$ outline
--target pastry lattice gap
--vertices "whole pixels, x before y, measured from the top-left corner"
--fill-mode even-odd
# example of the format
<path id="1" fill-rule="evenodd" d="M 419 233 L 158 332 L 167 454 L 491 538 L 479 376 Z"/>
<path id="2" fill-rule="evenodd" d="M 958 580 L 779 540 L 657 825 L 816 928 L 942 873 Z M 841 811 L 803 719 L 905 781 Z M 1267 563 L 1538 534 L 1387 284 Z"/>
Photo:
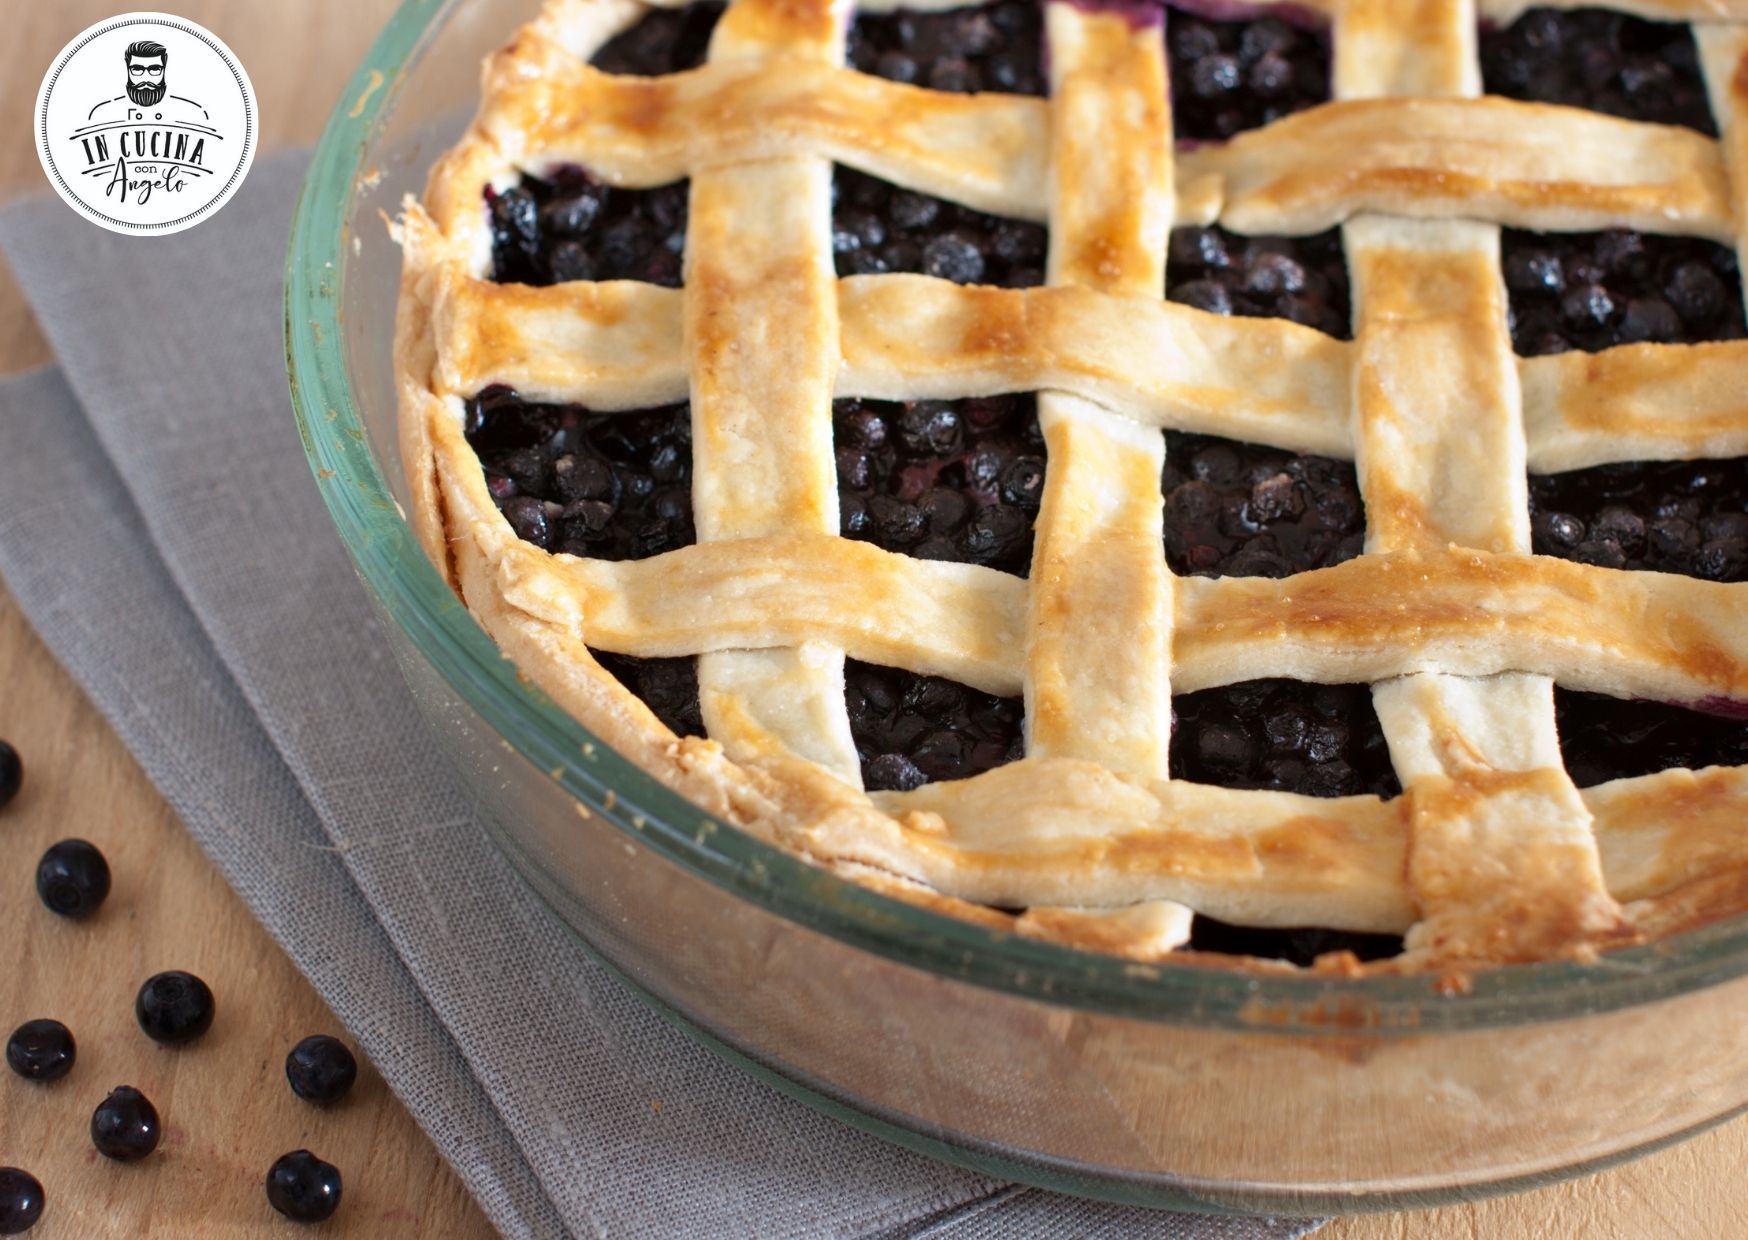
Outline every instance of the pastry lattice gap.
<path id="1" fill-rule="evenodd" d="M 1205 918 L 1198 921 L 1198 931 L 1191 941 L 1192 946 L 1204 946 L 1216 949 L 1227 948 L 1259 954 L 1278 954 L 1301 958 L 1310 954 L 1304 941 L 1290 942 L 1278 937 L 1271 937 L 1275 932 L 1264 932 L 1236 929 L 1228 936 L 1210 933 L 1208 927 L 1218 927 L 1222 924 Z M 1323 946 L 1350 946 L 1358 949 L 1363 956 L 1374 956 L 1389 951 L 1395 942 L 1387 936 L 1353 935 L 1351 943 L 1343 941 L 1344 936 L 1336 935 L 1325 944 L 1320 941 L 1312 946 L 1319 950 Z M 636 681 L 639 674 L 634 664 L 641 663 L 653 663 L 657 661 L 635 661 L 623 656 L 608 656 L 616 674 L 629 683 Z M 1721 747 L 1727 749 L 1734 743 L 1739 748 L 1739 727 L 1719 737 Z M 1562 718 L 1566 714 L 1573 698 L 1572 694 L 1562 688 L 1560 692 Z M 1734 295 L 1734 323 L 1740 324 L 1740 288 L 1732 291 Z M 1213 235 L 1223 238 L 1228 237 L 1222 229 L 1201 230 L 1202 235 Z M 1564 549 L 1558 546 L 1545 547 L 1538 545 L 1536 549 L 1561 554 Z M 1729 323 L 1726 319 L 1722 335 L 1740 335 L 1740 329 L 1729 330 Z M 1534 13 L 1523 19 L 1524 22 L 1545 20 L 1539 13 Z M 1234 308 L 1240 313 L 1261 313 L 1265 312 L 1239 306 Z M 661 13 L 655 20 L 672 22 L 675 16 Z M 696 44 L 697 22 L 691 22 L 691 36 Z M 880 270 L 878 266 L 865 265 L 856 269 L 861 271 Z M 1207 694 L 1221 692 L 1215 688 L 1191 696 L 1205 697 Z M 840 247 L 839 265 L 840 273 L 844 273 L 845 265 Z M 1320 325 L 1332 331 L 1340 325 L 1326 322 Z M 1012 65 L 1008 65 L 1002 70 L 1010 76 L 1014 71 Z M 1587 734 L 1599 731 L 1592 721 L 1592 726 L 1585 730 Z M 1547 541 L 1540 536 L 1544 531 L 1538 527 L 1538 544 Z M 1569 752 L 1567 756 L 1568 765 L 1572 765 L 1575 760 Z M 1680 749 L 1679 745 L 1666 744 L 1665 749 Z M 628 36 L 622 36 L 613 43 L 622 44 Z M 1676 730 L 1686 725 L 1679 721 L 1674 725 Z M 1233 238 L 1238 245 L 1244 245 L 1242 238 Z M 662 676 L 672 679 L 671 673 L 663 671 Z M 1209 272 L 1201 271 L 1194 274 L 1205 277 Z M 1030 283 L 1024 279 L 1012 282 L 1018 284 Z M 1184 763 L 1174 761 L 1174 767 L 1182 767 Z M 1616 107 L 1612 109 L 1618 112 L 1629 110 Z M 961 69 L 954 69 L 953 73 L 962 75 Z M 1513 292 L 1515 297 L 1520 290 L 1514 286 Z M 1581 554 L 1572 558 L 1585 559 L 1585 555 Z M 1676 712 L 1684 716 L 1688 712 Z M 1178 247 L 1174 246 L 1174 257 Z M 609 47 L 607 52 L 612 52 L 613 48 Z M 1174 435 L 1169 430 L 1167 436 Z M 1618 563 L 1613 567 L 1622 567 Z M 1582 695 L 1588 698 L 1594 695 Z M 892 53 L 885 53 L 889 58 Z M 1593 557 L 1590 562 L 1597 562 Z"/>

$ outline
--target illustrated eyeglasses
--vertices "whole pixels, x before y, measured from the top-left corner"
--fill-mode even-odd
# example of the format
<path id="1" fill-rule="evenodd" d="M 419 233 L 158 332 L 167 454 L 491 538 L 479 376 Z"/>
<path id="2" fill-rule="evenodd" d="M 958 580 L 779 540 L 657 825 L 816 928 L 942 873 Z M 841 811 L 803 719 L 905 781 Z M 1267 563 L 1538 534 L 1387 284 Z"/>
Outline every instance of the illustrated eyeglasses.
<path id="1" fill-rule="evenodd" d="M 164 72 L 163 64 L 147 65 L 136 65 L 128 65 L 130 75 L 134 77 L 140 77 L 148 75 L 154 77 L 161 77 Z"/>

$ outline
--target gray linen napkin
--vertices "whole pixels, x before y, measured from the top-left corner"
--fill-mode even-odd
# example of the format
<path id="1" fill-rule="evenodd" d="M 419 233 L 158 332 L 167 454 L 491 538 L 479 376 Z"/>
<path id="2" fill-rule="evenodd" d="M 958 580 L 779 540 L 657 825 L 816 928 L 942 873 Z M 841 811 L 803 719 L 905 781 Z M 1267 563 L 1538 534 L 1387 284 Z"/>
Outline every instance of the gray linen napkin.
<path id="1" fill-rule="evenodd" d="M 0 243 L 57 351 L 62 366 L 0 384 L 0 573 L 28 617 L 112 724 L 221 871 L 307 975 L 505 1233 L 520 1236 L 675 1234 L 815 1236 L 1109 1234 L 1261 1240 L 1304 1235 L 1315 1223 L 1170 1214 L 1111 1207 L 1002 1184 L 922 1158 L 832 1121 L 727 1066 L 665 1024 L 591 959 L 508 869 L 425 736 L 307 471 L 285 394 L 279 314 L 280 259 L 305 158 L 290 154 L 259 162 L 234 204 L 210 222 L 174 238 L 126 239 L 96 230 L 47 197 L 0 212 Z"/>

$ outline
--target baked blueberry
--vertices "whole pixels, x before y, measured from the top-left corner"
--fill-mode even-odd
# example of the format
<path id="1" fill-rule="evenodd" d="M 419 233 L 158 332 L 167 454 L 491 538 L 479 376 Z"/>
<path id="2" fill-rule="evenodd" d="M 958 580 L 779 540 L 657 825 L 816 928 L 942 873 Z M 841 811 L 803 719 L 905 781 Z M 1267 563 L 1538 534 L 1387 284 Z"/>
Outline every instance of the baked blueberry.
<path id="1" fill-rule="evenodd" d="M 1717 136 L 1690 23 L 1651 21 L 1603 8 L 1576 9 L 1532 8 L 1507 27 L 1484 27 L 1479 44 L 1485 93 L 1517 99 L 1583 108 L 1635 120 L 1685 126 L 1710 136 Z"/>
<path id="2" fill-rule="evenodd" d="M 1622 463 L 1529 478 L 1532 549 L 1538 553 L 1609 568 L 1671 572 L 1713 581 L 1736 582 L 1748 580 L 1748 457 L 1719 460 Z"/>
<path id="3" fill-rule="evenodd" d="M 605 560 L 640 559 L 689 545 L 695 541 L 691 502 L 692 453 L 689 405 L 683 404 L 613 413 L 595 413 L 582 406 L 529 403 L 508 387 L 493 385 L 464 403 L 464 431 L 484 470 L 489 493 L 517 535 L 543 549 Z"/>
<path id="4" fill-rule="evenodd" d="M 156 974 L 142 985 L 136 997 L 134 1010 L 139 1027 L 153 1040 L 162 1044 L 182 1044 L 198 1038 L 210 1028 L 215 1014 L 214 996 L 205 982 L 191 973 L 175 970 Z"/>
<path id="5" fill-rule="evenodd" d="M 1389 798 L 1401 792 L 1367 685 L 1318 685 L 1279 679 L 1242 682 L 1174 697 L 1170 769 L 1172 777 L 1238 789 L 1262 789 L 1319 796 L 1372 795 Z M 1363 961 L 1392 956 L 1403 950 L 1400 936 L 1349 932 L 1317 927 L 1270 928 L 1232 925 L 1201 914 L 1193 920 L 1190 950 L 1278 959 L 1307 967 L 1321 954 L 1347 950 Z"/>
<path id="6" fill-rule="evenodd" d="M 313 1035 L 300 1041 L 288 1054 L 285 1066 L 287 1078 L 291 1088 L 298 1096 L 312 1102 L 325 1105 L 338 1101 L 352 1088 L 357 1076 L 357 1063 L 350 1049 L 337 1038 L 325 1035 Z"/>
<path id="7" fill-rule="evenodd" d="M 846 659 L 846 703 L 852 736 L 858 749 L 865 786 L 871 791 L 908 791 L 926 782 L 970 777 L 1024 756 L 1022 699 L 1001 698 L 946 679 Z"/>
<path id="8" fill-rule="evenodd" d="M 711 34 L 724 9 L 722 3 L 706 2 L 671 9 L 651 8 L 632 26 L 609 39 L 591 59 L 591 65 L 608 73 L 644 76 L 668 74 L 692 69 L 703 63 Z"/>
<path id="9" fill-rule="evenodd" d="M 537 175 L 524 171 L 515 185 L 500 188 L 488 186 L 484 193 L 492 240 L 493 280 L 542 287 L 574 280 L 632 280 L 679 288 L 687 217 L 687 182 L 679 182 L 643 191 L 608 186 L 577 165 L 558 165 Z"/>
<path id="10" fill-rule="evenodd" d="M 44 1194 L 42 1186 L 35 1177 L 17 1167 L 0 1167 L 0 1236 L 18 1235 L 30 1230 L 41 1218 L 44 1207 Z"/>
<path id="11" fill-rule="evenodd" d="M 1339 229 L 1304 237 L 1242 236 L 1216 226 L 1179 228 L 1172 233 L 1168 250 L 1167 295 L 1173 301 L 1215 314 L 1283 318 L 1345 340 L 1351 337 L 1351 287 Z"/>
<path id="12" fill-rule="evenodd" d="M 342 1178 L 338 1169 L 320 1159 L 308 1150 L 298 1150 L 281 1156 L 269 1168 L 265 1184 L 268 1201 L 276 1211 L 287 1218 L 300 1223 L 318 1223 L 330 1218 L 339 1207 L 343 1192 Z"/>
<path id="13" fill-rule="evenodd" d="M 1315 685 L 1281 678 L 1250 681 L 1174 696 L 1170 769 L 1173 778 L 1240 789 L 1261 789 L 1328 797 L 1365 794 L 1389 798 L 1401 792 L 1367 685 Z"/>
<path id="14" fill-rule="evenodd" d="M 840 276 L 918 272 L 960 284 L 979 284 L 1018 288 L 1042 284 L 1048 236 L 1044 225 L 986 213 L 892 184 L 847 167 L 837 167 L 834 181 L 833 246 L 835 269 Z"/>
<path id="15" fill-rule="evenodd" d="M 1326 25 L 1284 20 L 1280 15 L 1234 21 L 1213 20 L 1173 8 L 1168 10 L 1166 31 L 1171 83 L 1174 132 L 1179 139 L 1220 141 L 1329 100 L 1331 51 Z"/>
<path id="16" fill-rule="evenodd" d="M 134 1161 L 146 1157 L 156 1149 L 161 1138 L 161 1125 L 155 1106 L 138 1090 L 128 1085 L 115 1088 L 94 1111 L 90 1126 L 91 1139 L 98 1152 L 115 1161 Z"/>
<path id="17" fill-rule="evenodd" d="M 14 1073 L 28 1080 L 47 1082 L 58 1080 L 67 1075 L 73 1068 L 76 1056 L 75 1040 L 65 1024 L 51 1019 L 38 1019 L 25 1022 L 12 1032 L 6 1045 L 6 1061 Z"/>
<path id="18" fill-rule="evenodd" d="M 1642 343 L 1694 343 L 1742 338 L 1747 333 L 1738 260 L 1732 249 L 1704 239 L 1653 235 L 1617 229 L 1594 233 L 1542 234 L 1506 228 L 1502 234 L 1502 265 L 1510 303 L 1510 325 L 1514 347 L 1520 355 L 1533 356 L 1579 349 L 1592 352 L 1620 345 Z"/>
<path id="19" fill-rule="evenodd" d="M 1311 927 L 1276 928 L 1233 925 L 1205 915 L 1198 915 L 1193 919 L 1188 949 L 1196 951 L 1282 960 L 1303 967 L 1310 967 L 1320 955 L 1347 950 L 1362 962 L 1398 956 L 1403 949 L 1403 938 L 1397 935 L 1348 931 Z"/>
<path id="20" fill-rule="evenodd" d="M 1047 461 L 1033 393 L 952 401 L 928 400 L 896 402 L 844 398 L 833 403 L 833 419 L 842 535 L 917 557 L 980 564 L 1023 576 L 1029 569 L 1033 542 L 1033 524 L 1041 501 Z"/>
<path id="21" fill-rule="evenodd" d="M 647 705 L 663 724 L 677 735 L 702 737 L 706 734 L 702 719 L 695 658 L 686 656 L 666 658 L 640 658 L 591 649 L 593 655 L 609 673 Z"/>
<path id="22" fill-rule="evenodd" d="M 1673 768 L 1696 770 L 1716 765 L 1748 766 L 1748 718 L 1740 712 L 1717 714 L 1673 704 L 1621 698 L 1555 687 L 1555 709 L 1563 762 L 1577 786 L 1586 787 L 1616 779 L 1647 775 Z"/>
<path id="23" fill-rule="evenodd" d="M 5 740 L 0 740 L 0 808 L 3 808 L 16 797 L 22 786 L 24 771 L 21 757 L 14 746 Z"/>
<path id="24" fill-rule="evenodd" d="M 993 3 L 936 11 L 901 9 L 889 12 L 857 14 L 848 34 L 847 54 L 850 65 L 858 71 L 939 91 L 959 93 L 986 91 L 1026 95 L 1044 94 L 1042 7 L 1034 0 L 997 0 Z"/>
<path id="25" fill-rule="evenodd" d="M 51 846 L 40 859 L 36 872 L 36 889 L 43 904 L 51 911 L 61 916 L 76 920 L 91 916 L 106 899 L 111 887 L 111 874 L 105 858 L 95 846 L 84 840 L 68 839 Z"/>
<path id="26" fill-rule="evenodd" d="M 1343 562 L 1361 553 L 1364 535 L 1364 509 L 1352 463 L 1205 436 L 1166 432 L 1167 453 L 1161 481 L 1164 498 L 1164 543 L 1168 565 L 1178 575 L 1282 577 Z"/>

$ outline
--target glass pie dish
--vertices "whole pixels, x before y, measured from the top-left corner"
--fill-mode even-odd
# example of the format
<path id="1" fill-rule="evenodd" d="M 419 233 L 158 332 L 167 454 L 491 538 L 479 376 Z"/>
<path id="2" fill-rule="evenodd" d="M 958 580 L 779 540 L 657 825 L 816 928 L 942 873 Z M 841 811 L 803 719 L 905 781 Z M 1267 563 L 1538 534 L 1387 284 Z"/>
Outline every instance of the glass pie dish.
<path id="1" fill-rule="evenodd" d="M 1397 1207 L 1520 1187 L 1639 1153 L 1736 1114 L 1747 1098 L 1748 919 L 1739 918 L 1593 962 L 1499 967 L 1456 989 L 1431 976 L 1362 978 L 1136 963 L 1009 935 L 889 898 L 826 873 L 710 817 L 613 752 L 519 675 L 439 578 L 405 523 L 391 349 L 401 255 L 382 225 L 468 123 L 477 64 L 535 11 L 533 0 L 409 0 L 390 23 L 342 98 L 316 153 L 293 226 L 286 285 L 288 363 L 297 418 L 318 484 L 433 734 L 476 799 L 495 841 L 565 923 L 655 1006 L 728 1057 L 834 1115 L 920 1151 L 999 1176 L 1111 1200 L 1205 1209 L 1302 1213 Z"/>

